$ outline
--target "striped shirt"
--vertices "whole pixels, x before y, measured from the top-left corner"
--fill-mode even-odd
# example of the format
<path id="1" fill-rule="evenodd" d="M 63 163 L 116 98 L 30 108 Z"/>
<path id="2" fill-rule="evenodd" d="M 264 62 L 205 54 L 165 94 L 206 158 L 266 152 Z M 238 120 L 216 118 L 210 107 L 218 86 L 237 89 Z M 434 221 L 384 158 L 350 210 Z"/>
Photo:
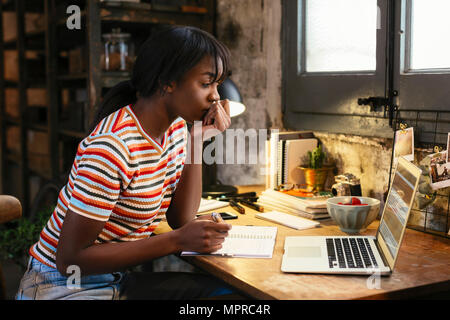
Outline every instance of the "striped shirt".
<path id="1" fill-rule="evenodd" d="M 166 132 L 161 144 L 154 140 L 145 132 L 130 106 L 126 106 L 108 116 L 101 121 L 90 135 L 79 144 L 76 156 L 66 185 L 61 189 L 55 209 L 48 222 L 40 234 L 39 240 L 30 249 L 30 254 L 41 262 L 56 269 L 56 250 L 64 218 L 68 209 L 85 217 L 106 222 L 94 243 L 133 241 L 149 237 L 156 227 L 167 210 L 183 169 L 186 157 L 187 128 L 184 120 L 179 118 L 174 121 Z"/>

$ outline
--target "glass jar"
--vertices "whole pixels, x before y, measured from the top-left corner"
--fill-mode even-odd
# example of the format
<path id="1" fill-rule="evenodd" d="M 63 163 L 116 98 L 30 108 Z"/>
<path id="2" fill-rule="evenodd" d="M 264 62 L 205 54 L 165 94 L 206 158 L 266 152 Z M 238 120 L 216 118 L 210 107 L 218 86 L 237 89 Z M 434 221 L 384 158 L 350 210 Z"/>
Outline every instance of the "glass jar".
<path id="1" fill-rule="evenodd" d="M 121 33 L 120 27 L 115 29 L 112 29 L 112 33 L 102 35 L 103 39 L 104 47 L 104 53 L 102 61 L 102 69 L 106 71 L 131 71 L 134 58 L 133 46 L 130 42 L 130 34 L 126 33 Z"/>

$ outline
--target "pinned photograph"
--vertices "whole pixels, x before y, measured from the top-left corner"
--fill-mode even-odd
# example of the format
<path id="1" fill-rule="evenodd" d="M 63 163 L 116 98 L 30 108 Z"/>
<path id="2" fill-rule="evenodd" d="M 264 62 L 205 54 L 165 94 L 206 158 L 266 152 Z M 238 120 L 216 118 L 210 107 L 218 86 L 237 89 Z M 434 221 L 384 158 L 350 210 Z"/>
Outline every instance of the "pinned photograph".
<path id="1" fill-rule="evenodd" d="M 430 173 L 431 185 L 434 190 L 442 188 L 449 187 L 450 185 L 450 163 L 446 161 L 448 157 L 447 155 L 447 151 L 443 151 L 433 155 L 430 164 Z"/>
<path id="2" fill-rule="evenodd" d="M 414 161 L 414 138 L 413 127 L 403 129 L 396 131 L 395 139 L 394 154 L 394 162 L 397 163 L 398 157 L 403 156 L 406 160 L 410 161 Z"/>
<path id="3" fill-rule="evenodd" d="M 450 132 L 448 133 L 447 144 L 447 155 L 446 162 L 450 162 L 450 153 L 448 152 L 450 144 Z"/>

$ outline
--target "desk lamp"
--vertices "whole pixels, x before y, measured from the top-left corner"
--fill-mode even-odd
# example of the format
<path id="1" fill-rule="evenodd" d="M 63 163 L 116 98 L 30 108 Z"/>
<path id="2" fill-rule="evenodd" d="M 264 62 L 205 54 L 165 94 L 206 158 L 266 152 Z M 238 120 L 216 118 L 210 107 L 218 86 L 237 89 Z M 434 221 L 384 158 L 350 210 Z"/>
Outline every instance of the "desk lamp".
<path id="1" fill-rule="evenodd" d="M 229 195 L 237 192 L 237 188 L 233 186 L 221 184 L 217 179 L 217 168 L 216 163 L 209 165 L 203 163 L 203 184 L 202 197 L 206 198 L 209 196 L 214 197 L 218 197 L 222 195 Z M 245 111 L 245 106 L 242 102 L 242 97 L 235 83 L 228 77 L 218 88 L 218 92 L 221 100 L 227 99 L 229 100 L 230 114 L 231 117 L 235 117 L 241 114 Z M 204 147 L 210 143 L 213 143 L 214 139 L 210 142 L 206 142 Z"/>

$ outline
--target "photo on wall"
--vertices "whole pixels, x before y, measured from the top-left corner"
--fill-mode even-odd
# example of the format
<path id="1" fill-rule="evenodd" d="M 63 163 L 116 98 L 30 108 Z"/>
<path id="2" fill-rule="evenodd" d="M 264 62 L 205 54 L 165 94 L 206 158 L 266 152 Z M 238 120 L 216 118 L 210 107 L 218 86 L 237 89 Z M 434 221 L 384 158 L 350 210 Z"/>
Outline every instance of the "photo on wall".
<path id="1" fill-rule="evenodd" d="M 431 186 L 434 190 L 442 188 L 449 187 L 450 185 L 450 163 L 446 161 L 448 157 L 447 150 L 434 154 L 430 162 L 430 172 Z"/>
<path id="2" fill-rule="evenodd" d="M 450 162 L 450 153 L 448 152 L 450 144 L 450 132 L 448 133 L 447 144 L 447 155 L 446 162 Z"/>
<path id="3" fill-rule="evenodd" d="M 414 136 L 413 127 L 397 130 L 395 135 L 394 158 L 394 163 L 397 163 L 398 157 L 403 156 L 406 160 L 410 161 L 414 161 Z"/>

